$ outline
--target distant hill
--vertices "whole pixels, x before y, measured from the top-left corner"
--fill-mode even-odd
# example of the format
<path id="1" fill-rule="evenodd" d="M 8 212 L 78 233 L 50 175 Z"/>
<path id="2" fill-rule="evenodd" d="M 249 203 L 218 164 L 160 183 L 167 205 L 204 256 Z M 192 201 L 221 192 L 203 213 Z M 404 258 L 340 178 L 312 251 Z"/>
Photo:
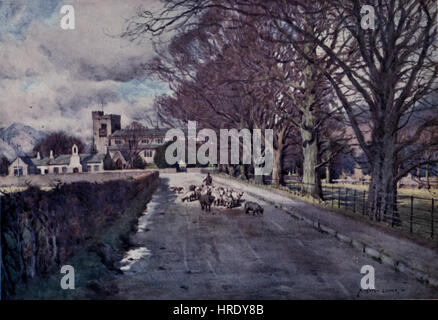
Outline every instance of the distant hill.
<path id="1" fill-rule="evenodd" d="M 2 139 L 0 139 L 0 156 L 2 155 L 6 156 L 9 160 L 13 160 L 16 156 L 16 154 L 15 149 Z"/>
<path id="2" fill-rule="evenodd" d="M 47 133 L 35 129 L 29 126 L 18 123 L 14 123 L 6 128 L 0 128 L 0 155 L 3 154 L 10 160 L 13 160 L 16 156 L 30 153 L 37 142 L 47 136 Z"/>

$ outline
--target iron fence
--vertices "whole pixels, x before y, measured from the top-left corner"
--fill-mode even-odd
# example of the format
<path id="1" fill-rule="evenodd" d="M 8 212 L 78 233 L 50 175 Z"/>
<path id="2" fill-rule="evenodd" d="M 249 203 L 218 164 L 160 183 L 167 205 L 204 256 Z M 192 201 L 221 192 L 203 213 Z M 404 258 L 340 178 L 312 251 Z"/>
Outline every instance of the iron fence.
<path id="1" fill-rule="evenodd" d="M 392 206 L 387 207 L 383 212 L 379 212 L 378 220 L 372 219 L 376 223 L 387 226 L 399 232 L 428 240 L 438 240 L 438 199 L 431 197 L 429 198 L 410 195 L 397 194 L 396 198 Z M 340 185 L 332 185 L 322 184 L 322 192 L 325 205 L 334 209 L 370 218 L 375 218 L 369 215 L 368 198 L 368 191 L 357 188 L 350 188 Z M 296 195 L 304 196 L 303 187 L 306 185 L 296 179 L 288 177 L 284 179 L 284 183 L 288 191 Z M 220 173 L 214 168 L 207 168 L 200 172 Z M 264 184 L 271 185 L 272 179 L 268 176 L 263 178 Z M 379 194 L 378 198 L 391 195 Z"/>
<path id="2" fill-rule="evenodd" d="M 333 185 L 322 185 L 322 191 L 324 203 L 332 208 L 372 218 L 375 222 L 384 224 L 402 232 L 421 237 L 425 239 L 437 239 L 438 226 L 437 207 L 438 200 L 434 198 L 419 197 L 414 195 L 405 195 L 397 194 L 395 201 L 388 201 L 394 204 L 386 207 L 384 211 L 378 213 L 377 219 L 369 215 L 368 196 L 368 191 L 359 189 Z M 304 184 L 299 182 L 287 181 L 286 185 L 289 191 L 297 195 L 304 195 Z M 379 194 L 378 199 L 382 198 L 382 196 L 391 196 L 386 194 Z"/>

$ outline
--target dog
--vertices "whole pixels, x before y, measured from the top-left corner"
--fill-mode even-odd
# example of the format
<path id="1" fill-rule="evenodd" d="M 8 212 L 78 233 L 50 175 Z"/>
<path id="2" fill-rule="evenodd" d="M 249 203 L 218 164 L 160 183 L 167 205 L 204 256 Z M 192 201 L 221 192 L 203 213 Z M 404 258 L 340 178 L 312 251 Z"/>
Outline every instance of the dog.
<path id="1" fill-rule="evenodd" d="M 252 211 L 254 217 L 257 213 L 257 215 L 263 215 L 264 211 L 264 209 L 258 204 L 254 202 L 246 202 L 244 206 L 244 210 L 245 214 L 249 214 L 250 211 Z"/>
<path id="2" fill-rule="evenodd" d="M 171 190 L 179 194 L 180 194 L 182 193 L 184 189 L 183 187 L 178 187 L 174 186 L 169 188 L 171 189 Z"/>

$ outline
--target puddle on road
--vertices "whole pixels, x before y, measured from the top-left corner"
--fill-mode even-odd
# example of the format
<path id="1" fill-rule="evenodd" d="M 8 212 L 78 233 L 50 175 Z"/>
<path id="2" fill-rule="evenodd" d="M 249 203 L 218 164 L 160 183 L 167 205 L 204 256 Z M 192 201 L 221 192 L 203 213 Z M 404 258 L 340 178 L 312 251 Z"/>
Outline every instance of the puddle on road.
<path id="1" fill-rule="evenodd" d="M 150 201 L 147 205 L 144 211 L 138 220 L 137 233 L 142 233 L 146 231 L 151 224 L 151 218 L 154 214 L 158 214 L 166 212 L 167 208 L 171 202 L 175 199 L 175 195 L 169 191 L 167 184 L 161 182 L 157 190 L 152 197 Z M 120 261 L 121 267 L 120 269 L 124 272 L 130 271 L 133 265 L 140 260 L 151 256 L 152 252 L 147 248 L 139 243 L 137 244 L 140 245 L 131 249 L 125 253 L 123 259 Z"/>
<path id="2" fill-rule="evenodd" d="M 151 251 L 149 250 L 145 247 L 140 247 L 138 248 L 132 249 L 127 252 L 124 257 L 121 261 L 121 265 L 122 265 L 120 269 L 123 271 L 129 271 L 134 263 L 143 258 L 145 258 L 151 255 Z"/>

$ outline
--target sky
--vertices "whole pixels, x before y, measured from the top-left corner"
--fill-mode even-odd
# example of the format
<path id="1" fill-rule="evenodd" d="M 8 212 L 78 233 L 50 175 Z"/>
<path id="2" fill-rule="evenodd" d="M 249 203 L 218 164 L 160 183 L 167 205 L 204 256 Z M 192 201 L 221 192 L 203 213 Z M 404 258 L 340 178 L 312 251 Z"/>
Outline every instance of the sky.
<path id="1" fill-rule="evenodd" d="M 104 113 L 122 114 L 122 127 L 134 120 L 142 120 L 146 114 L 151 114 L 154 97 L 168 91 L 167 85 L 152 80 L 142 66 L 154 55 L 150 40 L 146 37 L 140 42 L 131 42 L 118 36 L 126 25 L 126 20 L 135 15 L 136 11 L 139 7 L 155 11 L 161 5 L 155 0 L 28 0 L 0 1 L 0 127 L 6 127 L 14 123 L 22 123 L 43 131 L 63 130 L 86 139 L 91 137 L 91 110 L 101 110 L 101 100 L 105 100 Z M 63 30 L 59 24 L 64 14 L 60 13 L 61 7 L 67 4 L 73 5 L 75 13 L 75 30 Z"/>

